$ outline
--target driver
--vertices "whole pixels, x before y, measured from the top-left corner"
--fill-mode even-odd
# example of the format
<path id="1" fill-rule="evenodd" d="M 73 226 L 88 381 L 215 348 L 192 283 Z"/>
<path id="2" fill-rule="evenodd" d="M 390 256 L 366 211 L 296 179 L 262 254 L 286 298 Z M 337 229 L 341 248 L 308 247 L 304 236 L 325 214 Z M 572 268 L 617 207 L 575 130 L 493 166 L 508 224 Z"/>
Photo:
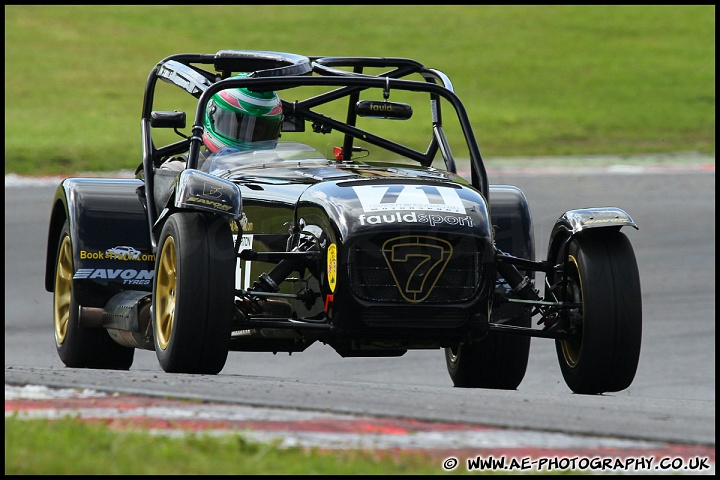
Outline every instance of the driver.
<path id="1" fill-rule="evenodd" d="M 204 131 L 202 138 L 205 148 L 201 148 L 198 166 L 211 154 L 223 154 L 246 150 L 271 149 L 276 146 L 280 133 L 283 120 L 282 105 L 279 97 L 274 91 L 264 92 L 255 92 L 243 87 L 221 91 L 212 96 L 207 105 L 204 118 Z M 187 160 L 187 155 L 170 158 L 161 165 L 160 169 L 184 170 Z M 232 78 L 247 77 L 245 73 Z"/>

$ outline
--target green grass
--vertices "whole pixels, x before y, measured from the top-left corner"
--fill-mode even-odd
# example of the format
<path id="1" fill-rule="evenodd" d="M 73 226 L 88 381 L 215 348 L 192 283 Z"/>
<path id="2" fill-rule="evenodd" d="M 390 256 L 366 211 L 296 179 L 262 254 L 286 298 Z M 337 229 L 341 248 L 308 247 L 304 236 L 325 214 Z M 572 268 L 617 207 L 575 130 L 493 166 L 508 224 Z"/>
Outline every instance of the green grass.
<path id="1" fill-rule="evenodd" d="M 120 475 L 217 474 L 299 474 L 303 475 L 358 474 L 421 474 L 469 473 L 461 466 L 450 472 L 443 471 L 441 458 L 431 458 L 424 454 L 380 453 L 368 451 L 323 451 L 298 447 L 282 448 L 275 444 L 248 441 L 241 433 L 214 437 L 208 434 L 189 434 L 177 437 L 125 430 L 113 430 L 101 423 L 82 422 L 69 418 L 57 420 L 23 420 L 13 417 L 5 417 L 5 475 L 12 475 Z"/>
<path id="2" fill-rule="evenodd" d="M 176 53 L 213 53 L 222 49 L 278 50 L 309 55 L 353 55 L 411 57 L 447 73 L 464 101 L 485 159 L 510 156 L 661 153 L 684 151 L 715 153 L 715 6 L 437 6 L 397 5 L 309 6 L 297 5 L 197 6 L 10 6 L 5 6 L 5 173 L 68 174 L 74 172 L 134 169 L 141 161 L 140 114 L 144 86 L 151 68 L 164 57 Z"/>

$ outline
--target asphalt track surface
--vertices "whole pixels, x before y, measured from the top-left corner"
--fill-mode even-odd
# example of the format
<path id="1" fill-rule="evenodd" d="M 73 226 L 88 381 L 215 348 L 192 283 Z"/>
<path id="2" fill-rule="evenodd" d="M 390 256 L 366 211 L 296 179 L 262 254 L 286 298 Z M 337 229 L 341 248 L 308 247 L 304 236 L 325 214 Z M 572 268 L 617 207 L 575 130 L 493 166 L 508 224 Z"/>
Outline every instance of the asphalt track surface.
<path id="1" fill-rule="evenodd" d="M 624 392 L 597 396 L 573 395 L 563 382 L 552 340 L 532 339 L 529 369 L 517 392 L 452 388 L 441 350 L 411 352 L 400 358 L 342 358 L 326 345 L 315 345 L 295 355 L 263 353 L 231 352 L 224 370 L 217 376 L 165 374 L 158 365 L 154 352 L 137 350 L 133 367 L 125 372 L 65 368 L 56 356 L 52 335 L 51 294 L 43 290 L 43 278 L 49 206 L 58 179 L 20 179 L 6 176 L 5 233 L 5 353 L 6 411 L 39 409 L 51 416 L 64 409 L 83 409 L 82 404 L 58 405 L 56 389 L 33 399 L 32 391 L 43 386 L 75 389 L 68 396 L 79 396 L 83 388 L 98 395 L 123 398 L 125 407 L 109 406 L 104 415 L 116 417 L 127 411 L 137 412 L 137 403 L 151 402 L 162 411 L 144 409 L 145 418 L 184 428 L 178 418 L 210 419 L 215 415 L 201 411 L 178 413 L 162 403 L 160 397 L 201 399 L 223 412 L 225 421 L 254 422 L 257 436 L 280 435 L 289 443 L 350 445 L 383 448 L 426 448 L 442 456 L 467 456 L 479 451 L 500 454 L 547 456 L 553 452 L 568 455 L 659 455 L 710 458 L 714 469 L 715 431 L 715 170 L 713 157 L 708 161 L 668 161 L 630 165 L 604 160 L 538 167 L 538 163 L 488 166 L 491 184 L 513 184 L 523 189 L 529 201 L 534 223 L 537 255 L 542 257 L 553 222 L 566 210 L 591 206 L 617 206 L 627 211 L 641 229 L 623 229 L 634 246 L 641 274 L 644 324 L 640 363 L 634 383 Z M 372 445 L 363 433 L 374 432 Z M 190 428 L 211 428 L 201 422 Z M 231 430 L 241 424 L 224 424 Z M 260 426 L 258 418 L 271 421 Z"/>

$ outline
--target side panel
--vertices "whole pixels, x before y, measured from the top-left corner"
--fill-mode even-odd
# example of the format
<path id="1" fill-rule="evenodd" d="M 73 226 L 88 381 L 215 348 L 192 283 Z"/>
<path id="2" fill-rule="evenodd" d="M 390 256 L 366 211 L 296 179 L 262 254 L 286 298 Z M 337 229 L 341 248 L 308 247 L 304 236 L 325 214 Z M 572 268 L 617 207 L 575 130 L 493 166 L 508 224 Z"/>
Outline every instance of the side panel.
<path id="1" fill-rule="evenodd" d="M 253 249 L 259 252 L 282 251 L 287 251 L 290 233 L 295 221 L 295 210 L 297 199 L 308 185 L 302 184 L 256 184 L 243 184 L 239 186 L 243 201 L 243 212 L 245 219 L 240 249 Z M 262 262 L 257 260 L 244 260 L 238 259 L 238 268 L 236 274 L 236 289 L 249 289 L 262 273 L 270 272 L 276 264 Z M 291 293 L 290 289 L 284 284 L 281 293 Z"/>
<path id="2" fill-rule="evenodd" d="M 134 290 L 151 291 L 154 272 L 155 255 L 152 253 L 145 210 L 136 189 L 143 183 L 135 179 L 115 179 L 71 178 L 63 181 L 57 189 L 52 211 L 48 241 L 46 287 L 52 291 L 52 278 L 57 245 L 57 233 L 65 220 L 69 221 L 73 250 L 74 268 L 73 285 L 77 301 L 83 306 L 101 307 L 115 294 L 124 290 Z"/>

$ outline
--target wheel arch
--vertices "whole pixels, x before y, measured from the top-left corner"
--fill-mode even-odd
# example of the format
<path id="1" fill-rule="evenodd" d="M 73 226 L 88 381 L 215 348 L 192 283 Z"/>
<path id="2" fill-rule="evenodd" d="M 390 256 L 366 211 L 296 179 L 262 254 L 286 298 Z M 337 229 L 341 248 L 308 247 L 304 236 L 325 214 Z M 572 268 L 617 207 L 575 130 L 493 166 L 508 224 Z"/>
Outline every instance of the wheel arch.
<path id="1" fill-rule="evenodd" d="M 559 217 L 552 230 L 548 244 L 547 259 L 551 265 L 559 252 L 567 243 L 570 239 L 579 233 L 594 229 L 609 229 L 618 230 L 624 226 L 631 226 L 636 229 L 640 229 L 628 214 L 622 209 L 615 207 L 592 207 L 590 208 L 570 210 Z"/>
<path id="2" fill-rule="evenodd" d="M 46 291 L 52 292 L 54 288 L 55 268 L 57 257 L 57 246 L 64 222 L 67 220 L 71 223 L 70 228 L 72 232 L 74 220 L 69 214 L 67 199 L 64 193 L 63 183 L 61 184 L 56 191 L 55 197 L 51 207 L 51 211 L 46 248 L 45 287 Z"/>
<path id="3" fill-rule="evenodd" d="M 155 197 L 167 199 L 158 206 L 162 210 L 152 228 L 154 238 L 158 239 L 167 220 L 173 213 L 184 211 L 210 214 L 224 217 L 238 221 L 242 215 L 242 195 L 238 186 L 233 182 L 193 169 L 186 169 L 178 174 L 163 196 L 157 191 Z"/>

